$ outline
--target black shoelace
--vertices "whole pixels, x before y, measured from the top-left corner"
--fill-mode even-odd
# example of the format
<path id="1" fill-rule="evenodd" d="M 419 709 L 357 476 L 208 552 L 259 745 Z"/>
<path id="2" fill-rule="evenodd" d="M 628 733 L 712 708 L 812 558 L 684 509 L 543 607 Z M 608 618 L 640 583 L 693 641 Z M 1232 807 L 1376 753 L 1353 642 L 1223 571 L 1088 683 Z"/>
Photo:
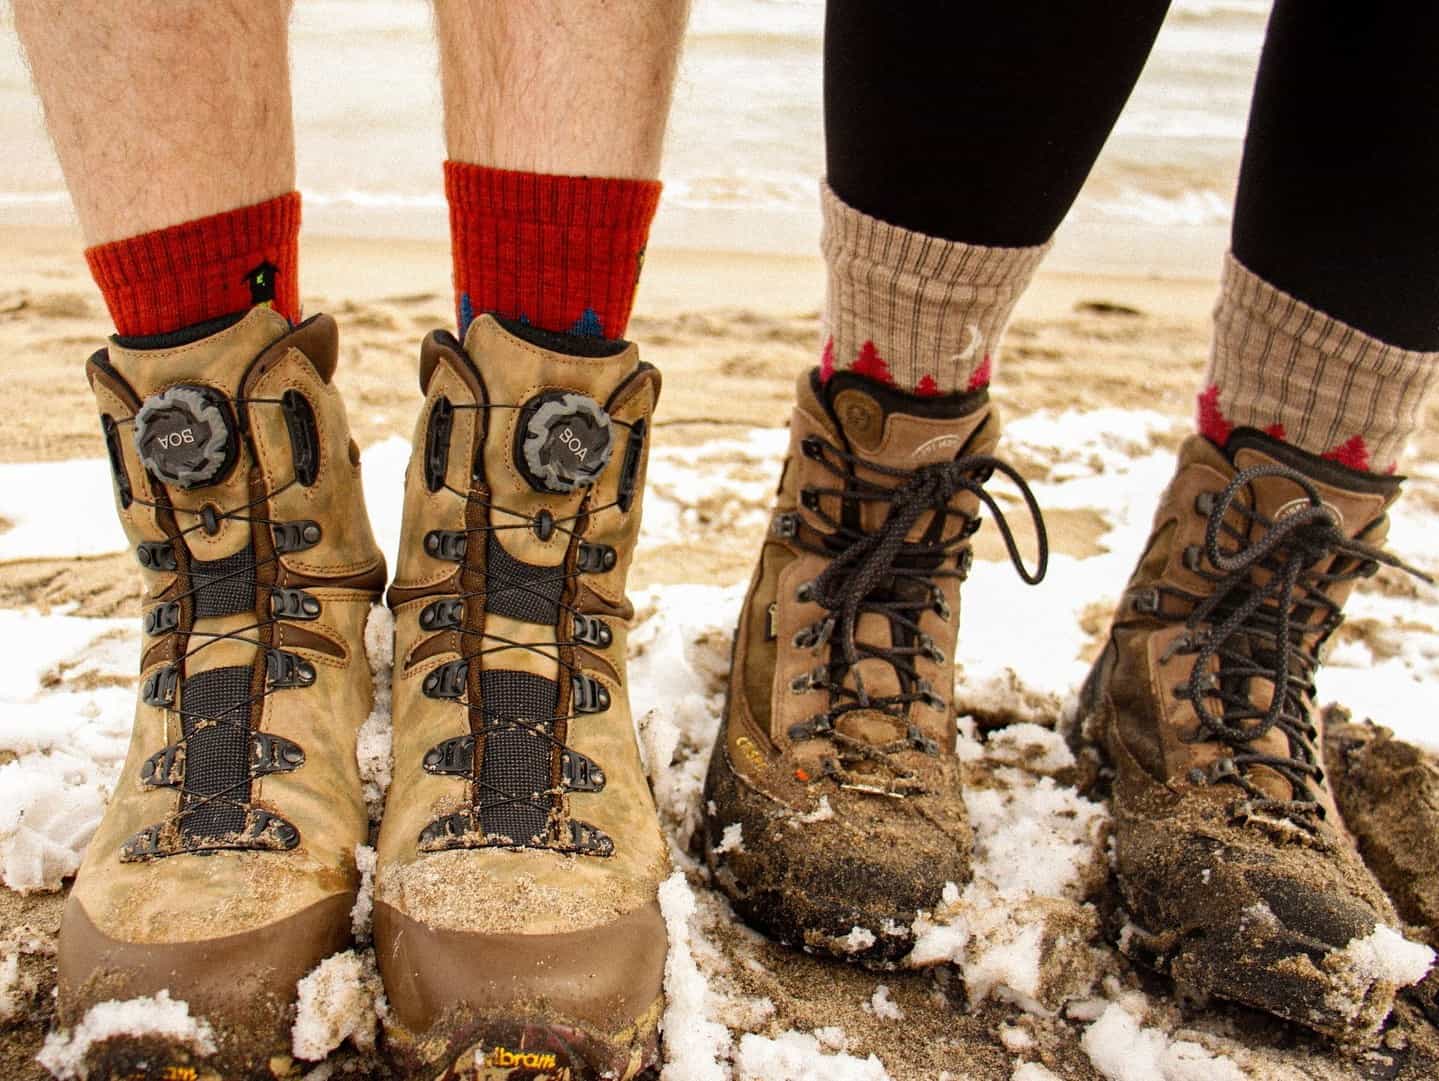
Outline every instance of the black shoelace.
<path id="1" fill-rule="evenodd" d="M 620 505 L 618 500 L 591 506 L 591 494 L 587 492 L 575 514 L 558 519 L 544 509 L 534 516 L 493 502 L 488 488 L 463 490 L 445 481 L 442 489 L 487 512 L 487 518 L 501 517 L 506 519 L 457 531 L 469 542 L 508 530 L 530 530 L 545 539 L 556 533 L 580 539 L 591 516 Z M 460 637 L 461 651 L 455 663 L 487 665 L 498 654 L 513 651 L 530 652 L 556 664 L 562 680 L 582 676 L 583 667 L 566 661 L 561 651 L 567 648 L 594 648 L 594 642 L 580 640 L 555 626 L 555 641 L 536 644 L 518 641 L 490 630 L 474 631 L 465 628 L 462 621 L 450 629 Z M 462 605 L 474 601 L 484 605 L 491 599 L 516 592 L 555 606 L 561 621 L 576 622 L 593 618 L 564 599 L 571 583 L 585 571 L 561 563 L 550 576 L 520 580 L 509 579 L 492 567 L 487 567 L 483 588 L 449 594 Z M 574 753 L 572 748 L 544 726 L 575 721 L 584 715 L 573 709 L 538 721 L 510 711 L 487 713 L 486 724 L 490 733 L 505 727 L 522 729 L 561 755 Z M 482 816 L 510 804 L 528 803 L 542 797 L 558 797 L 564 789 L 516 792 L 482 779 L 478 761 L 469 779 L 486 794 L 476 801 L 475 811 Z M 452 406 L 456 410 L 516 410 L 523 407 L 502 402 Z M 625 430 L 634 426 L 612 417 L 611 423 Z M 554 595 L 536 587 L 557 585 L 559 589 Z"/>
<path id="2" fill-rule="evenodd" d="M 1191 782 L 1233 784 L 1244 792 L 1239 811 L 1276 816 L 1311 830 L 1326 813 L 1313 787 L 1325 783 L 1316 727 L 1305 703 L 1314 699 L 1320 646 L 1343 621 L 1342 610 L 1326 591 L 1338 584 L 1373 575 L 1383 563 L 1429 582 L 1429 577 L 1378 548 L 1346 535 L 1310 480 L 1291 468 L 1268 464 L 1240 471 L 1212 501 L 1202 548 L 1186 552 L 1186 565 L 1214 585 L 1202 598 L 1167 586 L 1160 589 L 1192 607 L 1186 616 L 1155 611 L 1157 618 L 1185 621 L 1187 632 L 1170 648 L 1170 654 L 1192 654 L 1195 659 L 1189 679 L 1172 693 L 1191 702 L 1201 727 L 1198 741 L 1206 734 L 1232 750 L 1207 771 L 1192 770 Z M 1303 490 L 1308 504 L 1271 521 L 1237 499 L 1254 480 L 1279 476 Z M 1262 766 L 1283 777 L 1292 788 L 1290 800 L 1273 799 L 1251 781 L 1249 773 Z M 1252 745 L 1277 729 L 1288 738 L 1288 755 L 1259 752 Z M 1261 709 L 1255 704 L 1250 687 L 1258 679 L 1273 687 L 1269 704 Z M 1236 544 L 1230 551 L 1220 546 L 1222 536 Z M 1244 527 L 1230 520 L 1236 513 Z"/>
<path id="3" fill-rule="evenodd" d="M 175 549 L 186 548 L 185 537 L 198 532 L 217 533 L 222 522 L 233 521 L 277 528 L 291 523 L 256 514 L 257 509 L 300 482 L 296 474 L 276 487 L 238 506 L 227 509 L 208 504 L 200 509 L 177 507 L 168 498 L 145 500 L 131 493 L 131 502 L 170 514 L 176 521 L 175 530 L 166 532 L 165 543 Z M 250 645 L 260 652 L 284 653 L 279 646 L 265 646 L 261 637 L 284 618 L 257 598 L 255 621 L 221 633 L 176 626 L 162 633 L 183 633 L 186 647 L 167 664 L 177 673 L 184 671 L 187 662 L 218 642 L 231 641 Z M 181 589 L 163 596 L 157 608 L 164 609 L 188 600 L 193 612 L 206 594 L 225 593 L 237 580 L 252 579 L 263 569 L 278 563 L 281 552 L 275 548 L 268 557 L 247 562 L 238 569 L 220 573 L 199 573 L 191 560 L 187 569 L 180 571 Z M 233 797 L 233 793 L 255 779 L 250 775 L 216 792 L 203 792 L 188 788 L 188 771 L 173 786 L 179 798 L 176 809 L 157 825 L 182 828 L 188 818 L 197 817 L 214 804 L 223 804 L 249 812 L 251 804 Z M 260 690 L 216 712 L 201 714 L 172 703 L 165 707 L 169 739 L 169 715 L 181 722 L 236 724 L 235 716 L 260 705 L 276 688 L 268 678 L 261 683 Z M 284 406 L 282 399 L 232 398 L 234 406 Z M 223 837 L 189 845 L 197 852 L 228 847 Z M 295 686 L 313 683 L 313 669 L 302 661 L 301 672 L 309 671 L 310 679 Z M 116 420 L 118 426 L 134 425 L 134 415 Z M 183 747 L 186 741 L 182 732 L 168 747 Z M 180 518 L 194 519 L 191 525 L 180 526 Z"/>
<path id="4" fill-rule="evenodd" d="M 881 762 L 901 781 L 910 776 L 889 759 L 897 751 L 914 748 L 935 755 L 939 749 L 914 725 L 906 723 L 905 739 L 878 747 L 849 737 L 835 729 L 835 722 L 847 712 L 872 709 L 907 723 L 910 705 L 919 701 L 943 710 L 945 700 L 920 676 L 915 659 L 921 655 L 941 664 L 947 659 L 920 626 L 920 616 L 932 608 L 944 621 L 952 617 L 938 580 L 966 578 L 973 558 L 966 542 L 979 530 L 982 519 L 951 506 L 957 495 L 971 492 L 994 518 L 1014 568 L 1028 585 L 1040 582 L 1047 571 L 1048 541 L 1041 511 L 1028 485 L 1010 465 L 990 455 L 971 455 L 906 471 L 861 459 L 817 437 L 808 438 L 802 449 L 842 483 L 836 488 L 809 488 L 802 495 L 808 508 L 833 531 L 810 541 L 801 530 L 795 534 L 796 545 L 830 560 L 818 578 L 800 587 L 798 600 L 817 603 L 829 613 L 819 623 L 801 631 L 795 644 L 830 654 L 795 690 L 824 689 L 830 698 L 827 710 L 792 728 L 790 735 L 795 740 L 824 735 L 837 745 L 845 760 L 863 759 Z M 1010 524 L 985 485 L 997 471 L 1015 484 L 1035 525 L 1038 555 L 1035 571 L 1026 568 Z M 858 665 L 869 658 L 885 661 L 898 675 L 900 693 L 878 696 L 868 693 Z M 858 634 L 859 619 L 868 612 L 887 619 L 892 641 L 886 646 L 863 641 Z M 885 522 L 868 533 L 859 526 L 865 504 L 888 504 Z M 837 496 L 843 509 L 838 519 L 822 510 L 821 497 Z M 890 487 L 857 476 L 856 467 L 900 482 Z M 825 772 L 847 779 L 838 761 L 825 759 Z M 908 537 L 927 512 L 933 516 L 917 540 Z"/>

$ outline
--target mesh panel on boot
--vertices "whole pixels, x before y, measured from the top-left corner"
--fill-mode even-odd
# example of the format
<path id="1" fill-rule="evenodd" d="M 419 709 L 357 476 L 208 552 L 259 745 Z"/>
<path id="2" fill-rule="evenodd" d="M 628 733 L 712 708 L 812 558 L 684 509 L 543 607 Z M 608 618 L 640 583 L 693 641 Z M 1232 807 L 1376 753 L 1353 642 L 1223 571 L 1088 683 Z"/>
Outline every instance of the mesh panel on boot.
<path id="1" fill-rule="evenodd" d="M 255 557 L 253 548 L 248 546 L 241 551 L 214 561 L 192 561 L 190 569 L 190 576 L 194 591 L 197 619 L 228 616 L 252 611 L 256 608 Z"/>
<path id="2" fill-rule="evenodd" d="M 236 666 L 203 671 L 184 680 L 181 693 L 182 725 L 186 747 L 184 789 L 182 800 L 181 834 L 187 838 L 215 837 L 239 831 L 245 823 L 246 809 L 242 806 L 250 797 L 250 726 L 251 668 Z"/>
<path id="3" fill-rule="evenodd" d="M 486 602 L 487 611 L 525 622 L 551 626 L 558 622 L 558 606 L 564 587 L 564 568 L 539 566 L 520 561 L 508 553 L 493 533 L 487 539 L 487 575 L 489 592 Z"/>
<path id="4" fill-rule="evenodd" d="M 488 835 L 502 835 L 521 845 L 546 834 L 551 798 L 547 795 L 529 796 L 528 793 L 544 793 L 551 785 L 553 743 L 539 732 L 504 723 L 518 717 L 548 734 L 553 728 L 559 688 L 557 682 L 529 673 L 504 670 L 488 670 L 481 673 L 482 709 L 486 732 L 476 797 L 483 831 Z M 503 793 L 526 795 L 524 799 L 506 802 Z"/>

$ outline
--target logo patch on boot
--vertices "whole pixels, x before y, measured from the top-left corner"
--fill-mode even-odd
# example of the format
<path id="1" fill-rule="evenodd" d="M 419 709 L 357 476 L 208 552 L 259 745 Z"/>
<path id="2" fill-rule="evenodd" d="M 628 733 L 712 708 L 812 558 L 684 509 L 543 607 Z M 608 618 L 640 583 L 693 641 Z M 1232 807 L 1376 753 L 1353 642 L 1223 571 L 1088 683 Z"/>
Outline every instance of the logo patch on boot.
<path id="1" fill-rule="evenodd" d="M 593 399 L 575 392 L 549 391 L 536 396 L 523 406 L 517 431 L 516 461 L 518 467 L 535 490 L 563 494 L 594 483 L 610 459 L 613 448 L 613 430 L 609 416 Z"/>
<path id="2" fill-rule="evenodd" d="M 228 469 L 235 456 L 235 443 L 228 410 L 222 395 L 209 387 L 180 385 L 170 388 L 146 400 L 136 414 L 134 437 L 137 452 L 144 466 L 160 482 L 188 489 L 200 487 L 216 480 Z"/>

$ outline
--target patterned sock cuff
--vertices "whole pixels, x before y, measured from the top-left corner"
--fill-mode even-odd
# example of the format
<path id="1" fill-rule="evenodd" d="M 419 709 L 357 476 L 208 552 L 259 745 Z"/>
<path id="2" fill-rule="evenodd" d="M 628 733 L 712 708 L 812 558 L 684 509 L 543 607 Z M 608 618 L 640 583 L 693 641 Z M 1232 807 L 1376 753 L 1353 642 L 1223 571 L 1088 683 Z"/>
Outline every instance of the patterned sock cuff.
<path id="1" fill-rule="evenodd" d="M 649 230 L 662 190 L 658 181 L 534 174 L 450 161 L 445 163 L 445 188 L 449 202 L 454 276 L 461 336 L 475 315 L 486 313 L 523 320 L 546 330 L 611 338 L 623 337 L 633 304 Z"/>
<path id="2" fill-rule="evenodd" d="M 1405 350 L 1386 344 L 1284 292 L 1248 270 L 1230 254 L 1222 271 L 1210 365 L 1199 400 L 1198 420 L 1200 431 L 1222 445 L 1235 427 L 1248 426 L 1265 430 L 1307 451 L 1358 469 L 1378 472 L 1395 469 L 1406 442 L 1418 426 L 1424 403 L 1439 373 L 1439 353 Z"/>
<path id="3" fill-rule="evenodd" d="M 1000 340 L 1016 303 L 1050 245 L 1021 248 L 984 247 L 927 236 L 879 220 L 846 205 L 828 186 L 822 183 L 823 249 L 828 273 L 823 369 L 850 369 L 920 394 L 945 394 L 987 385 Z"/>

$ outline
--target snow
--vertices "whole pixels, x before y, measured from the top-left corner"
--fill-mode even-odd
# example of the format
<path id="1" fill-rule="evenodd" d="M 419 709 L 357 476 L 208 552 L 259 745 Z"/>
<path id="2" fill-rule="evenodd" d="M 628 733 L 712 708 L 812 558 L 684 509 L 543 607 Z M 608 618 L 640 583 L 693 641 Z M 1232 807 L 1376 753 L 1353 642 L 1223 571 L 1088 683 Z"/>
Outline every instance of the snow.
<path id="1" fill-rule="evenodd" d="M 214 1054 L 216 1047 L 213 1030 L 204 1019 L 192 1017 L 187 1003 L 172 999 L 168 992 L 163 990 L 155 996 L 99 1003 L 90 1009 L 73 1030 L 58 1029 L 49 1033 L 36 1060 L 60 1081 L 83 1080 L 88 1076 L 84 1059 L 92 1047 L 116 1036 L 156 1037 L 184 1045 L 200 1055 Z"/>
<path id="2" fill-rule="evenodd" d="M 869 1001 L 865 1006 L 866 1010 L 882 1020 L 900 1021 L 904 1019 L 904 1011 L 892 999 L 890 989 L 886 984 L 879 984 L 875 989 Z"/>
<path id="3" fill-rule="evenodd" d="M 743 852 L 742 823 L 733 823 L 724 827 L 719 844 L 714 847 L 715 853 Z"/>
<path id="4" fill-rule="evenodd" d="M 373 956 L 368 950 L 363 954 L 351 950 L 329 956 L 298 982 L 297 1014 L 292 1030 L 292 1050 L 296 1057 L 308 1061 L 320 1061 L 347 1039 L 359 1050 L 367 1051 L 375 1048 L 377 1021 L 387 1012 Z"/>
<path id="5" fill-rule="evenodd" d="M 366 943 L 370 940 L 373 911 L 374 877 L 377 864 L 377 854 L 375 849 L 368 845 L 357 844 L 355 848 L 356 865 L 361 877 L 360 885 L 351 913 L 352 929 L 357 942 Z"/>
<path id="6" fill-rule="evenodd" d="M 1119 1003 L 1111 1003 L 1098 1019 L 1087 1028 L 1081 1043 L 1095 1068 L 1110 1081 L 1244 1081 L 1245 1075 L 1231 1059 L 1223 1055 L 1213 1055 L 1199 1044 L 1185 1040 L 1174 1040 L 1159 1029 L 1143 1027 L 1137 1019 Z"/>
<path id="7" fill-rule="evenodd" d="M 0 640 L 7 643 L 7 677 L 0 689 L 0 750 L 15 757 L 0 767 L 0 882 L 20 893 L 54 890 L 78 868 L 82 852 L 96 828 L 126 752 L 133 709 L 132 682 L 139 635 L 129 621 L 88 619 L 64 615 L 0 609 Z"/>
<path id="8" fill-rule="evenodd" d="M 691 947 L 690 921 L 695 912 L 695 897 L 683 873 L 676 871 L 659 888 L 659 901 L 670 938 L 664 984 L 666 1000 L 662 1026 L 665 1055 L 661 1081 L 728 1081 L 728 1072 L 722 1063 L 729 1058 L 731 1037 L 727 1026 L 709 1019 L 707 981 L 695 961 Z"/>
<path id="9" fill-rule="evenodd" d="M 371 712 L 357 733 L 356 755 L 370 822 L 378 823 L 382 817 L 385 798 L 392 776 L 391 674 L 393 661 L 394 631 L 393 616 L 383 604 L 372 607 L 366 623 L 364 640 L 368 662 L 372 673 L 374 701 Z"/>
<path id="10" fill-rule="evenodd" d="M 1010 1081 L 1062 1081 L 1058 1076 L 1039 1063 L 1022 1063 L 1014 1069 Z"/>
<path id="11" fill-rule="evenodd" d="M 872 947 L 877 940 L 874 932 L 867 928 L 855 926 L 844 936 L 836 940 L 836 946 L 846 953 L 859 953 Z"/>
<path id="12" fill-rule="evenodd" d="M 56 462 L 0 463 L 0 519 L 10 522 L 10 528 L 0 533 L 0 562 L 27 559 L 61 559 L 109 554 L 125 550 L 129 544 L 113 510 L 115 500 L 110 467 L 106 459 L 75 459 Z M 75 507 L 95 508 L 95 513 L 88 515 L 83 529 L 76 529 Z M 66 493 L 64 500 L 53 498 L 56 492 Z"/>
<path id="13" fill-rule="evenodd" d="M 888 1081 L 889 1076 L 879 1059 L 871 1055 L 863 1060 L 848 1054 L 825 1054 L 815 1035 L 789 1031 L 773 1038 L 747 1033 L 740 1039 L 738 1052 L 735 1058 L 734 1081 Z"/>
<path id="14" fill-rule="evenodd" d="M 1360 977 L 1367 980 L 1388 982 L 1397 987 L 1409 986 L 1422 980 L 1429 971 L 1435 959 L 1434 951 L 1425 945 L 1408 940 L 1398 931 L 1384 924 L 1377 924 L 1370 935 L 1350 940 L 1342 954 Z"/>

